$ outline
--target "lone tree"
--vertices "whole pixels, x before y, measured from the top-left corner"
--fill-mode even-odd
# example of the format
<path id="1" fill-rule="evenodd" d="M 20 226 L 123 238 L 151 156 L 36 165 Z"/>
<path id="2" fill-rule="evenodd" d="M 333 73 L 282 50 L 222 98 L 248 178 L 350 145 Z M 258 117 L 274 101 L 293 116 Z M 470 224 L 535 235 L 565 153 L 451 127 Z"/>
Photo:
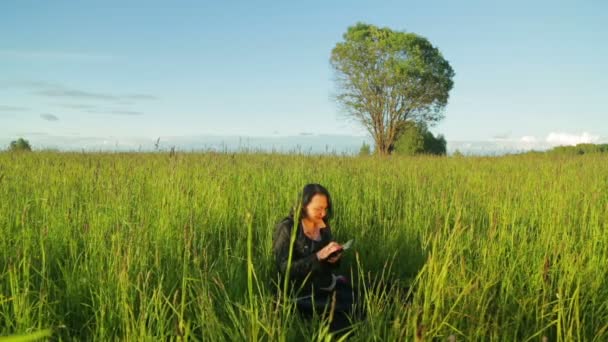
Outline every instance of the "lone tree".
<path id="1" fill-rule="evenodd" d="M 19 138 L 19 139 L 12 141 L 9 146 L 9 151 L 15 151 L 13 152 L 20 151 L 31 151 L 31 146 L 28 140 L 22 139 L 24 138 Z"/>
<path id="2" fill-rule="evenodd" d="M 363 23 L 359 23 L 348 28 L 341 41 L 332 50 L 330 62 L 336 74 L 337 92 L 336 99 L 349 115 L 359 122 L 368 130 L 375 142 L 376 152 L 380 155 L 388 155 L 400 134 L 407 134 L 403 126 L 410 120 L 430 126 L 444 118 L 443 110 L 448 101 L 449 93 L 453 86 L 454 71 L 439 51 L 425 38 L 413 33 L 402 32 Z"/>

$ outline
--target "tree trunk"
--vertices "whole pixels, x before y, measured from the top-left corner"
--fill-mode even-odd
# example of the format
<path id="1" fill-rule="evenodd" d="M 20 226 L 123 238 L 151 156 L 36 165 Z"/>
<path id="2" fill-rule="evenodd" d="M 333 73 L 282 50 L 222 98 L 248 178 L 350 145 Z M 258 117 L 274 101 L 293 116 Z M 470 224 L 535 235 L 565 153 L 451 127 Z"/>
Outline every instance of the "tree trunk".
<path id="1" fill-rule="evenodd" d="M 376 154 L 382 156 L 386 156 L 390 154 L 390 145 L 385 143 L 384 139 L 377 137 L 375 137 L 375 150 Z"/>

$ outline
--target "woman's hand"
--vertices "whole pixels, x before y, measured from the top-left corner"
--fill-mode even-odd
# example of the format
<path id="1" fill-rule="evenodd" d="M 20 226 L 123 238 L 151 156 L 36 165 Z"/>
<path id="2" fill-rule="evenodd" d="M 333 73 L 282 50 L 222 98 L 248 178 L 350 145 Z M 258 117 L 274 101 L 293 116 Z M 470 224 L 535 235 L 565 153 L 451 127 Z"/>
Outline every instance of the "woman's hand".
<path id="1" fill-rule="evenodd" d="M 328 262 L 333 264 L 334 263 L 335 263 L 341 258 L 342 254 L 343 253 L 338 253 L 338 254 L 334 256 L 327 259 Z"/>
<path id="2" fill-rule="evenodd" d="M 319 260 L 324 260 L 328 258 L 332 253 L 338 251 L 342 249 L 341 245 L 340 245 L 334 241 L 332 241 L 327 245 L 316 253 L 318 261 Z M 333 261 L 327 260 L 333 263 L 334 262 L 338 260 L 341 255 L 339 254 L 331 258 Z"/>

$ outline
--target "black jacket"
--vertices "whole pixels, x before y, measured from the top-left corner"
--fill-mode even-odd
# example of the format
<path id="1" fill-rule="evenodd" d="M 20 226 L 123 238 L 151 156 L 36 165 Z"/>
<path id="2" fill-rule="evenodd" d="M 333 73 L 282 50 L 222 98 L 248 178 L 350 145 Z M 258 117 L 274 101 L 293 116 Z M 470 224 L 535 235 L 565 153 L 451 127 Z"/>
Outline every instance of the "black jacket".
<path id="1" fill-rule="evenodd" d="M 321 237 L 320 241 L 315 241 L 309 238 L 304 234 L 301 222 L 296 225 L 297 230 L 293 248 L 290 272 L 289 278 L 297 291 L 302 286 L 303 292 L 308 292 L 315 288 L 328 286 L 332 281 L 332 270 L 338 267 L 339 261 L 333 264 L 326 261 L 321 261 L 317 259 L 316 253 L 333 240 L 330 227 L 328 226 L 320 230 Z M 277 269 L 281 276 L 281 280 L 285 276 L 289 255 L 289 249 L 291 238 L 291 232 L 294 226 L 294 221 L 292 217 L 288 216 L 282 220 L 276 225 L 273 240 L 273 250 Z"/>

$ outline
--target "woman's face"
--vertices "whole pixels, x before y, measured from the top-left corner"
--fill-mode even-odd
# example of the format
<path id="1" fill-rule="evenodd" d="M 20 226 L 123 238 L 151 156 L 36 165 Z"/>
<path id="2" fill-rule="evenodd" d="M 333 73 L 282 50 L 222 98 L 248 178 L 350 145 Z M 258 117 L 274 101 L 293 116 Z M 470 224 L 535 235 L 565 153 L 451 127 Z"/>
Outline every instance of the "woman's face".
<path id="1" fill-rule="evenodd" d="M 327 213 L 328 201 L 326 196 L 322 194 L 317 194 L 312 197 L 311 202 L 307 205 L 306 210 L 307 218 L 313 221 L 318 222 L 323 220 Z"/>

